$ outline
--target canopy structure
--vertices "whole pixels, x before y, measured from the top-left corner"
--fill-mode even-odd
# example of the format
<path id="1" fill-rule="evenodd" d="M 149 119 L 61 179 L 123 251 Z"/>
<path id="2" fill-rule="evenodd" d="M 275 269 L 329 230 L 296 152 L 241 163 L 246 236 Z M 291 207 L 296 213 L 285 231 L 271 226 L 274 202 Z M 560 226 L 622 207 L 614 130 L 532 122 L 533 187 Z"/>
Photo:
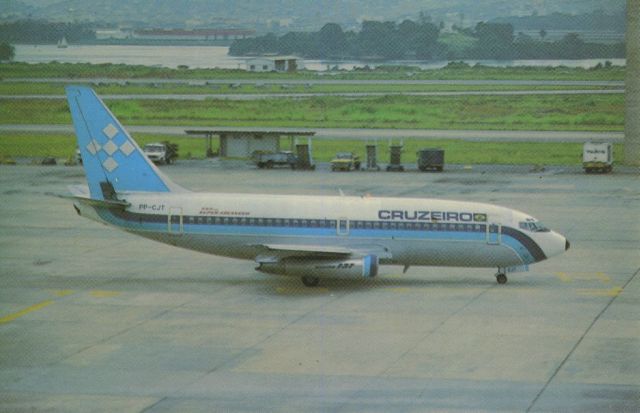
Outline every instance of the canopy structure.
<path id="1" fill-rule="evenodd" d="M 219 151 L 218 155 L 222 157 L 235 157 L 244 158 L 249 157 L 256 151 L 276 152 L 280 151 L 280 145 L 281 137 L 290 137 L 290 148 L 293 150 L 293 146 L 294 138 L 304 136 L 309 137 L 315 135 L 315 131 L 284 131 L 272 130 L 242 129 L 230 130 L 232 129 L 216 130 L 199 129 L 197 130 L 186 130 L 185 132 L 190 135 L 200 135 L 205 137 L 207 147 L 206 151 L 208 158 L 215 155 L 212 148 L 212 141 L 214 136 L 218 136 L 220 140 Z"/>

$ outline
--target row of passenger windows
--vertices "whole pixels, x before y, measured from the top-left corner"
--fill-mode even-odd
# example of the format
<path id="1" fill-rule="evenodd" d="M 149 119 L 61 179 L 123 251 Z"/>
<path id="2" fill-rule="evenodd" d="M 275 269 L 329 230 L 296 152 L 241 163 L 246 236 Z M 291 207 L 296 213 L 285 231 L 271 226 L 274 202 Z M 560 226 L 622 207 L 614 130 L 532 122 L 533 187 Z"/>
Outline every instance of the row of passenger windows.
<path id="1" fill-rule="evenodd" d="M 336 228 L 337 220 L 316 219 L 296 219 L 262 218 L 226 217 L 197 217 L 189 216 L 184 218 L 187 224 L 216 225 L 255 226 L 270 227 L 316 228 L 327 228 L 332 229 Z M 407 222 L 371 221 L 349 221 L 350 230 L 373 230 L 377 229 L 386 230 L 410 230 L 435 231 L 439 230 L 477 232 L 483 232 L 487 228 L 483 225 L 477 224 L 445 223 Z M 347 229 L 343 221 L 341 221 L 341 229 Z"/>
<path id="2" fill-rule="evenodd" d="M 190 217 L 185 217 L 185 221 L 190 224 L 230 225 L 249 226 L 289 227 L 318 228 L 336 228 L 336 220 L 292 219 L 268 218 L 253 218 L 231 217 Z"/>
<path id="3" fill-rule="evenodd" d="M 351 229 L 372 229 L 395 230 L 428 230 L 469 231 L 485 231 L 485 226 L 478 224 L 443 223 L 410 222 L 399 222 L 377 221 L 354 221 L 350 223 Z"/>

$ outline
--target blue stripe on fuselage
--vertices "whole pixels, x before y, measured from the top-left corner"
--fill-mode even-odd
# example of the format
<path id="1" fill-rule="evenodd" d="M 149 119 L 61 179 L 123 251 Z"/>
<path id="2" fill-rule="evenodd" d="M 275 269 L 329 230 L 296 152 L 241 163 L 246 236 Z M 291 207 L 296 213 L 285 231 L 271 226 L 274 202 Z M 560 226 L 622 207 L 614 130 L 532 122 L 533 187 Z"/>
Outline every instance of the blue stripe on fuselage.
<path id="1" fill-rule="evenodd" d="M 183 217 L 183 233 L 194 234 L 257 236 L 326 237 L 337 237 L 336 227 L 301 227 L 283 226 L 225 225 L 204 223 L 190 223 L 189 217 Z M 425 230 L 379 229 L 350 229 L 348 237 L 355 238 L 366 238 L 416 240 L 468 241 L 487 242 L 486 228 L 483 223 L 477 231 L 439 229 L 437 224 L 434 229 Z M 132 231 L 143 231 L 168 232 L 168 216 L 162 215 L 133 213 L 126 211 L 97 208 L 101 218 L 111 224 Z M 529 237 L 520 231 L 509 227 L 503 227 L 503 232 L 501 236 L 502 243 L 511 248 L 520 258 L 524 264 L 531 264 L 546 258 L 537 244 Z"/>

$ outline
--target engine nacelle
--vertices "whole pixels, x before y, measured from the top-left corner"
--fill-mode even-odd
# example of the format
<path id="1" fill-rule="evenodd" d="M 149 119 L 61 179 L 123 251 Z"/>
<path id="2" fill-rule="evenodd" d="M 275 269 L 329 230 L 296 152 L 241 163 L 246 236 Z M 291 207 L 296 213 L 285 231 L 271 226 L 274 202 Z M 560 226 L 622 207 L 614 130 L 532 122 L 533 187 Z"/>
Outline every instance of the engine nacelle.
<path id="1" fill-rule="evenodd" d="M 283 259 L 276 263 L 261 263 L 257 270 L 265 273 L 281 275 L 294 276 L 331 277 L 335 276 L 344 277 L 365 277 L 370 278 L 375 277 L 378 273 L 379 261 L 377 256 L 373 255 L 368 255 L 362 258 L 343 260 L 319 259 L 298 258 L 292 257 Z"/>

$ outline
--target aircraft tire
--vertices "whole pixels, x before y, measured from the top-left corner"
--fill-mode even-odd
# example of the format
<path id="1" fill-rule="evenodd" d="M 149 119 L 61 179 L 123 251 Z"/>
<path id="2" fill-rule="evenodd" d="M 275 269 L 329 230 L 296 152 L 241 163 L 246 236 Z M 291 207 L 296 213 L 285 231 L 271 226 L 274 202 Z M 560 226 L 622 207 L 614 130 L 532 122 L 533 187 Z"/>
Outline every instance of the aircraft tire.
<path id="1" fill-rule="evenodd" d="M 303 284 L 308 287 L 316 287 L 319 283 L 320 279 L 318 277 L 310 276 L 302 276 L 301 279 Z"/>
<path id="2" fill-rule="evenodd" d="M 507 278 L 506 274 L 502 273 L 498 273 L 497 275 L 496 273 L 496 279 L 498 283 L 499 284 L 506 284 L 508 279 Z"/>

